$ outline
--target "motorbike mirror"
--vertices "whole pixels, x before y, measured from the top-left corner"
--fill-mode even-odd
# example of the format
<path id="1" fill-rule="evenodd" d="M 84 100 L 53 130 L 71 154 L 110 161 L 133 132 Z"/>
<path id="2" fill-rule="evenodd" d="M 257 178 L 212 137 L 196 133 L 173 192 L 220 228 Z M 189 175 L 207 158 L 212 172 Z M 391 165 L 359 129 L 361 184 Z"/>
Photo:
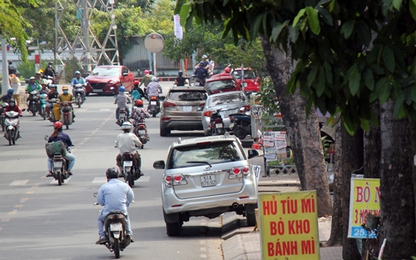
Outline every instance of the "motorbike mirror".
<path id="1" fill-rule="evenodd" d="M 158 169 L 164 169 L 165 167 L 165 162 L 162 160 L 158 160 L 160 161 L 155 161 L 153 164 L 153 168 Z"/>
<path id="2" fill-rule="evenodd" d="M 48 139 L 48 135 L 45 135 L 44 138 L 45 141 L 49 140 Z"/>
<path id="3" fill-rule="evenodd" d="M 254 157 L 259 156 L 259 154 L 257 150 L 249 150 L 248 153 L 248 159 L 250 159 Z"/>
<path id="4" fill-rule="evenodd" d="M 97 192 L 94 192 L 93 195 L 93 197 L 97 197 Z"/>

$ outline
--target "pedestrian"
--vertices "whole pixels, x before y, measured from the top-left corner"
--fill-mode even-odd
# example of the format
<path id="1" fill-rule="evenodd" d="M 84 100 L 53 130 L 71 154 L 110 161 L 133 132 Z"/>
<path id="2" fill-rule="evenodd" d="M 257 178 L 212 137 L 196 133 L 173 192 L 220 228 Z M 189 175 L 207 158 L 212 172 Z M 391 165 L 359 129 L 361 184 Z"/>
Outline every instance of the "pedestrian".
<path id="1" fill-rule="evenodd" d="M 20 96 L 20 90 L 21 84 L 20 80 L 15 74 L 11 74 L 9 78 L 11 86 L 11 87 L 13 90 L 13 98 L 16 102 L 17 106 L 20 108 L 21 101 Z"/>

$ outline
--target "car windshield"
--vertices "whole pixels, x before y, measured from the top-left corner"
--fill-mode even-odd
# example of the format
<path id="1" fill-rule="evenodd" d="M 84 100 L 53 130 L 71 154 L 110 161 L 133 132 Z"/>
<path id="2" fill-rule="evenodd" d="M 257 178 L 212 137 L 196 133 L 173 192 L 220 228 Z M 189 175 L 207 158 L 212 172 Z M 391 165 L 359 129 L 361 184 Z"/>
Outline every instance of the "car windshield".
<path id="1" fill-rule="evenodd" d="M 103 67 L 97 67 L 92 71 L 91 75 L 96 76 L 119 76 L 120 74 L 120 70 L 119 68 Z"/>
<path id="2" fill-rule="evenodd" d="M 210 91 L 235 88 L 235 82 L 232 80 L 223 80 L 219 81 L 214 81 L 207 83 L 207 85 Z"/>
<path id="3" fill-rule="evenodd" d="M 198 165 L 210 165 L 214 164 L 219 163 L 229 162 L 242 160 L 243 158 L 242 154 L 240 154 L 239 150 L 235 145 L 233 141 L 224 141 L 222 142 L 210 142 L 201 144 L 197 144 L 188 146 L 181 146 L 173 149 L 171 159 L 168 166 L 168 169 L 197 166 Z"/>
<path id="4" fill-rule="evenodd" d="M 169 98 L 167 98 L 171 100 L 186 101 L 201 101 L 206 100 L 207 96 L 206 92 L 204 91 L 171 91 L 169 94 Z"/>
<path id="5" fill-rule="evenodd" d="M 256 77 L 255 72 L 251 70 L 244 70 L 244 78 L 247 79 L 255 79 Z M 235 70 L 234 72 L 233 70 L 233 75 L 236 79 L 240 79 L 241 77 L 241 72 L 243 71 L 239 70 Z"/>
<path id="6" fill-rule="evenodd" d="M 244 94 L 242 93 L 232 93 L 234 94 L 220 95 L 213 95 L 209 97 L 211 98 L 208 103 L 209 107 L 213 106 L 225 104 L 239 103 L 247 101 L 246 100 L 246 98 Z"/>

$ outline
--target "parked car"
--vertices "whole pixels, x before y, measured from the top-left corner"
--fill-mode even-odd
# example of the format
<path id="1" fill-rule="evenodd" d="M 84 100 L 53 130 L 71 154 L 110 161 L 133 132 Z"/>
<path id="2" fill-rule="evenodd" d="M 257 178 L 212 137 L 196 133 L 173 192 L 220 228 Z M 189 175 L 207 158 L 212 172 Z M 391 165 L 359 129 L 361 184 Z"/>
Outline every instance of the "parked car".
<path id="1" fill-rule="evenodd" d="M 225 129 L 229 130 L 230 122 L 229 115 L 234 114 L 239 112 L 241 108 L 246 107 L 244 108 L 249 109 L 249 101 L 245 94 L 241 91 L 235 91 L 231 92 L 227 92 L 210 95 L 208 97 L 203 108 L 201 108 L 202 124 L 205 136 L 211 134 L 210 124 L 210 120 L 211 114 L 220 109 L 219 113 L 223 120 L 224 126 Z"/>
<path id="2" fill-rule="evenodd" d="M 234 91 L 238 91 L 241 90 L 241 86 L 232 75 L 226 74 L 215 74 L 210 77 L 210 78 L 206 80 L 205 89 L 209 95 L 224 92 Z"/>
<path id="3" fill-rule="evenodd" d="M 260 91 L 259 88 L 261 84 L 260 79 L 260 77 L 256 75 L 256 73 L 250 68 L 246 68 L 242 69 L 240 68 L 236 68 L 232 70 L 231 74 L 242 87 L 242 89 L 247 95 L 247 93 L 258 92 Z"/>
<path id="4" fill-rule="evenodd" d="M 180 139 L 169 147 L 166 161 L 155 161 L 152 166 L 157 169 L 164 169 L 161 192 L 163 212 L 168 236 L 176 236 L 180 235 L 183 223 L 189 221 L 190 217 L 204 216 L 210 218 L 214 218 L 226 212 L 235 212 L 246 217 L 248 226 L 254 226 L 256 222 L 255 217 L 255 209 L 257 205 L 257 187 L 256 174 L 253 166 L 249 163 L 239 139 L 227 134 L 218 136 L 202 137 L 183 140 Z"/>
<path id="5" fill-rule="evenodd" d="M 162 106 L 160 118 L 160 136 L 165 136 L 170 134 L 171 130 L 202 130 L 201 115 L 201 109 L 204 105 L 207 97 L 207 93 L 203 88 L 193 87 L 174 87 L 169 90 L 163 103 Z"/>
<path id="6" fill-rule="evenodd" d="M 114 94 L 118 93 L 118 90 L 121 85 L 125 87 L 128 92 L 132 90 L 134 86 L 134 78 L 133 74 L 126 66 L 112 65 L 102 65 L 94 68 L 94 69 L 86 79 L 87 86 L 86 87 L 86 94 L 89 95 L 90 93 L 107 94 Z"/>

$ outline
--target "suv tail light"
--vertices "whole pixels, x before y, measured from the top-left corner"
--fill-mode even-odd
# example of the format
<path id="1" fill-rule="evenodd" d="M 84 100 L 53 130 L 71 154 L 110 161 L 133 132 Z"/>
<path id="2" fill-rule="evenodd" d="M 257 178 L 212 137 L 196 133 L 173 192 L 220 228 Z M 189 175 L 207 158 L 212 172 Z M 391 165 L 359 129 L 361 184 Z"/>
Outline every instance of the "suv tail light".
<path id="1" fill-rule="evenodd" d="M 246 177 L 250 174 L 250 170 L 249 166 L 246 166 L 242 167 L 236 167 L 232 168 L 229 174 L 228 178 L 231 179 Z"/>
<path id="2" fill-rule="evenodd" d="M 173 107 L 177 106 L 174 104 L 175 103 L 167 102 L 166 101 L 162 103 L 164 104 L 162 105 L 164 108 L 169 107 Z"/>
<path id="3" fill-rule="evenodd" d="M 211 117 L 211 114 L 214 112 L 212 111 L 206 111 L 202 114 L 206 117 Z"/>
<path id="4" fill-rule="evenodd" d="M 166 175 L 164 178 L 164 179 L 166 186 L 170 187 L 180 185 L 184 185 L 188 184 L 188 183 L 186 179 L 182 174 L 177 174 L 179 175 Z"/>

